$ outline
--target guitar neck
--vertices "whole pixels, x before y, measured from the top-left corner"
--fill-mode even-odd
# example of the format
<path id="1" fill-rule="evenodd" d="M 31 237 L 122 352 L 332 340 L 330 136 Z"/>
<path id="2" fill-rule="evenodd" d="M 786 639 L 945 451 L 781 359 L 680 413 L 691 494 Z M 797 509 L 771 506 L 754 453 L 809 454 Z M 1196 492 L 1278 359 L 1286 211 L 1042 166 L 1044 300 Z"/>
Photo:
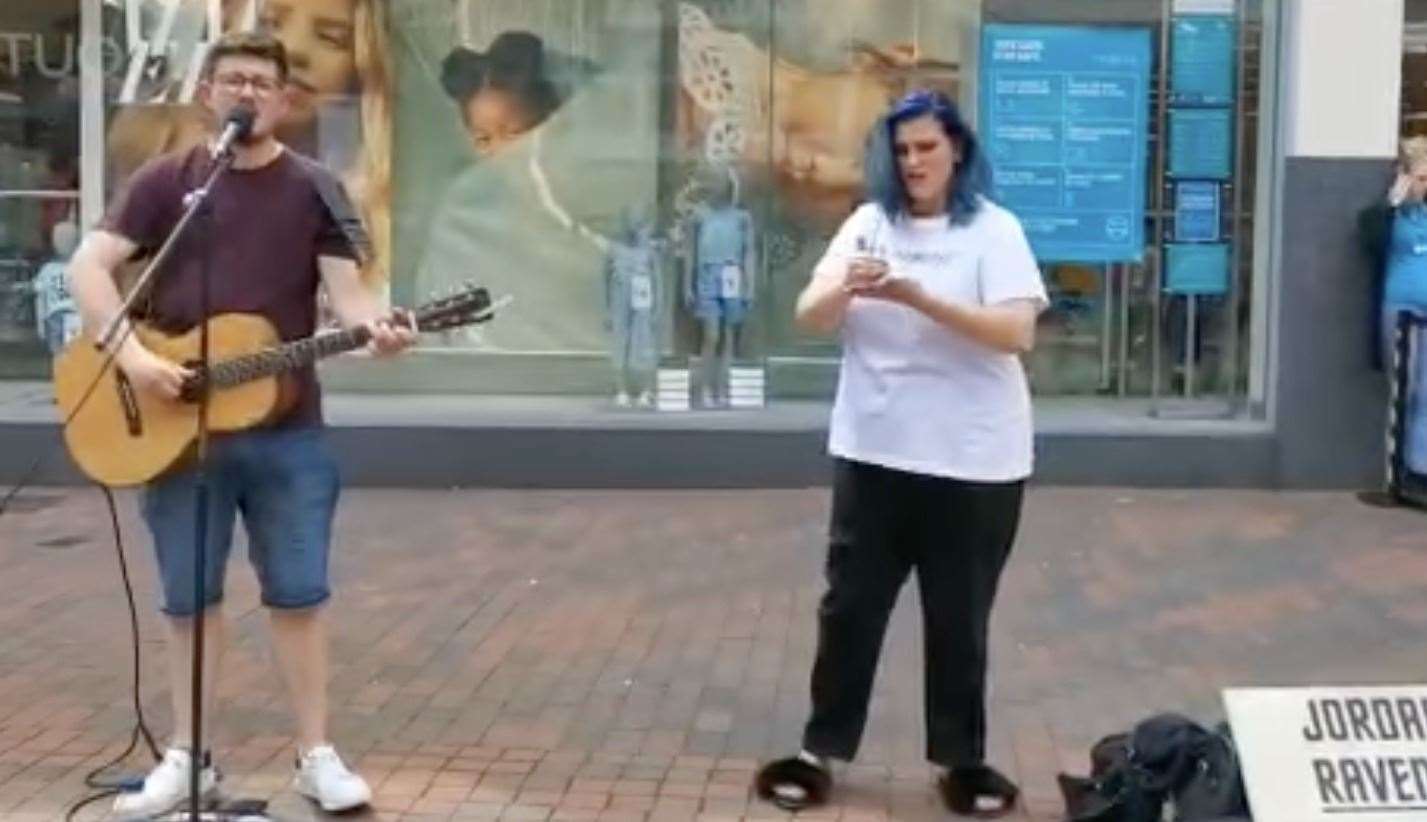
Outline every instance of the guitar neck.
<path id="1" fill-rule="evenodd" d="M 326 332 L 255 353 L 220 362 L 210 367 L 210 381 L 213 388 L 219 389 L 231 387 L 253 380 L 277 375 L 307 366 L 323 358 L 358 348 L 366 344 L 371 336 L 366 327 L 359 326 L 351 329 Z"/>

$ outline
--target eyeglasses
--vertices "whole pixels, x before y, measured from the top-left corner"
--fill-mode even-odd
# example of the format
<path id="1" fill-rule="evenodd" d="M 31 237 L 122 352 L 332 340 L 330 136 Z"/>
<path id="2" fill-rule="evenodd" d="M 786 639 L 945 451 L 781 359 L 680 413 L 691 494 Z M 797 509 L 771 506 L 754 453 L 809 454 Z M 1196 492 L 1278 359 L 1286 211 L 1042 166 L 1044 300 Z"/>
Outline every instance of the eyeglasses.
<path id="1" fill-rule="evenodd" d="M 238 73 L 226 73 L 214 77 L 213 83 L 219 89 L 229 93 L 240 94 L 245 86 L 251 86 L 255 95 L 260 96 L 266 96 L 276 92 L 282 83 L 275 78 L 261 75 L 246 75 Z"/>

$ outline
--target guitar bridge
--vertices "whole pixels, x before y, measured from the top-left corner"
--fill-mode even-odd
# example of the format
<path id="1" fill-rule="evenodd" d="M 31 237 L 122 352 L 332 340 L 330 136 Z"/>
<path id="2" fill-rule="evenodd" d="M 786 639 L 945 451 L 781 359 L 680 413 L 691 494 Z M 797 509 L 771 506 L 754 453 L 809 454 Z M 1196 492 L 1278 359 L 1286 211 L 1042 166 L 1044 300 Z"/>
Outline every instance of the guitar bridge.
<path id="1" fill-rule="evenodd" d="M 116 369 L 116 389 L 128 432 L 131 437 L 140 437 L 143 432 L 141 419 L 136 395 L 128 378 L 122 371 Z"/>

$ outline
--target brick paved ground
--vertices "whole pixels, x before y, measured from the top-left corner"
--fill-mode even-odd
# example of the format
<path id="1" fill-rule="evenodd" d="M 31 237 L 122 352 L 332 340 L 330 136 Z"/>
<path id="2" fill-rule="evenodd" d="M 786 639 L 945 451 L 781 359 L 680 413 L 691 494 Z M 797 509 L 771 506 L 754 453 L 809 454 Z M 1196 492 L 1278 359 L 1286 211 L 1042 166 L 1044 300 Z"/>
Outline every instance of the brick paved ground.
<path id="1" fill-rule="evenodd" d="M 827 496 L 816 490 L 682 493 L 352 492 L 344 500 L 334 572 L 342 592 L 334 604 L 334 736 L 378 789 L 370 819 L 764 819 L 782 815 L 748 796 L 748 780 L 759 759 L 791 751 L 805 713 Z M 1056 770 L 1083 771 L 1089 742 L 1159 708 L 1218 718 L 1218 688 L 1229 684 L 1422 681 L 1427 621 L 1427 531 L 1417 513 L 1363 509 L 1345 494 L 1036 489 L 1003 588 L 994 628 L 992 758 L 1023 783 L 1029 820 L 1057 819 Z M 96 491 L 31 493 L 22 510 L 0 521 L 0 820 L 55 820 L 83 790 L 82 774 L 124 745 L 130 723 L 127 630 L 105 510 Z M 809 819 L 941 819 L 921 754 L 920 640 L 914 586 L 907 587 L 891 629 L 864 751 L 841 779 L 834 805 Z M 228 588 L 236 644 L 223 678 L 226 706 L 217 746 L 232 794 L 271 797 L 277 818 L 303 820 L 321 816 L 285 789 L 291 745 L 283 700 L 267 662 L 266 627 L 249 573 L 237 564 Z M 143 611 L 145 702 L 155 728 L 167 728 L 148 554 L 129 498 L 120 498 Z"/>

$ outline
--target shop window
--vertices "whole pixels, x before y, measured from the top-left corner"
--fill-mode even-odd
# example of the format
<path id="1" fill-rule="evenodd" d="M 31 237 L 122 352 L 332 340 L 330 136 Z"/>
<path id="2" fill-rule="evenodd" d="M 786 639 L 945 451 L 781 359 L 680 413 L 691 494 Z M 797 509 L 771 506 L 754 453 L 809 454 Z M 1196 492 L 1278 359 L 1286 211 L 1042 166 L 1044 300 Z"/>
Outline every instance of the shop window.
<path id="1" fill-rule="evenodd" d="M 1169 8 L 1156 0 L 1059 5 L 1034 0 L 437 0 L 127 0 L 105 4 L 106 172 L 110 195 L 142 161 L 201 139 L 207 123 L 192 101 L 204 47 L 222 31 L 263 26 L 293 52 L 298 105 L 281 138 L 337 170 L 362 208 L 381 255 L 367 276 L 405 305 L 473 280 L 515 300 L 488 326 L 428 341 L 410 372 L 431 389 L 639 397 L 651 389 L 650 368 L 686 370 L 695 405 L 706 387 L 727 399 L 730 367 L 756 370 L 770 399 L 830 399 L 836 368 L 837 342 L 798 332 L 791 322 L 792 304 L 837 225 L 861 199 L 862 138 L 889 102 L 912 87 L 937 87 L 958 100 L 986 136 L 987 37 L 998 25 L 1145 32 L 1150 58 L 1139 94 L 1148 116 L 1132 135 L 1145 159 L 1136 183 L 1144 196 L 1124 234 L 1141 239 L 1137 253 L 1107 257 L 1047 253 L 1041 258 L 1052 303 L 1027 366 L 1038 396 L 1209 397 L 1231 411 L 1246 397 L 1255 238 L 1263 3 L 1259 0 L 1198 0 Z M 1220 49 L 1231 71 L 1227 99 L 1193 98 L 1175 72 L 1194 50 Z M 723 205 L 734 208 L 739 260 L 710 260 L 698 240 Z M 3 173 L 72 174 L 74 148 L 68 157 L 5 160 Z M 32 246 L 59 205 L 30 202 L 13 222 Z M 1223 168 L 1193 167 L 1195 145 L 1226 145 Z M 335 385 L 380 390 L 383 375 L 338 374 Z M 72 145 L 78 139 L 73 77 L 67 87 Z M 6 141 L 32 151 L 39 137 Z M 58 40 L 45 55 L 59 61 L 65 46 Z M 624 251 L 643 248 L 637 267 Z"/>
<path id="2" fill-rule="evenodd" d="M 1022 0 L 985 0 L 984 24 L 1062 49 L 1066 73 L 1051 81 L 1064 90 L 1064 152 L 1044 168 L 1045 189 L 1005 190 L 1028 166 L 1013 160 L 997 164 L 1001 192 L 1028 225 L 1053 303 L 1043 318 L 1036 350 L 1026 359 L 1035 392 L 1041 396 L 1086 394 L 1157 399 L 1150 411 L 1192 416 L 1227 416 L 1242 412 L 1247 392 L 1257 196 L 1264 5 L 1258 0 L 1201 0 L 1173 5 L 1137 0 L 1100 4 L 1052 4 Z M 1145 40 L 1138 48 L 1151 57 L 1143 71 L 1123 72 L 1106 64 L 1105 50 L 1073 51 L 1100 38 L 1123 38 L 1128 32 Z M 1143 240 L 1098 251 L 1076 245 L 1098 232 L 1100 212 L 1125 199 L 1124 181 L 1134 183 L 1135 214 L 1098 234 Z M 1134 85 L 1144 120 L 1134 128 L 1135 144 L 1117 145 L 1122 129 L 1105 101 Z M 1130 156 L 1132 149 L 1146 160 L 1133 171 L 1112 168 L 1102 162 Z M 1014 154 L 1019 148 L 1013 136 L 991 149 Z M 1055 200 L 1059 210 L 1034 202 L 1042 194 Z M 995 68 L 982 53 L 982 77 Z M 979 118 L 985 136 L 987 111 Z M 995 98 L 1000 106 L 1017 101 Z"/>
<path id="3" fill-rule="evenodd" d="M 62 273 L 77 234 L 79 130 L 78 4 L 73 1 L 9 4 L 0 15 L 0 148 L 0 372 L 8 376 L 41 376 L 47 372 L 46 324 L 73 332 L 76 324 Z"/>

